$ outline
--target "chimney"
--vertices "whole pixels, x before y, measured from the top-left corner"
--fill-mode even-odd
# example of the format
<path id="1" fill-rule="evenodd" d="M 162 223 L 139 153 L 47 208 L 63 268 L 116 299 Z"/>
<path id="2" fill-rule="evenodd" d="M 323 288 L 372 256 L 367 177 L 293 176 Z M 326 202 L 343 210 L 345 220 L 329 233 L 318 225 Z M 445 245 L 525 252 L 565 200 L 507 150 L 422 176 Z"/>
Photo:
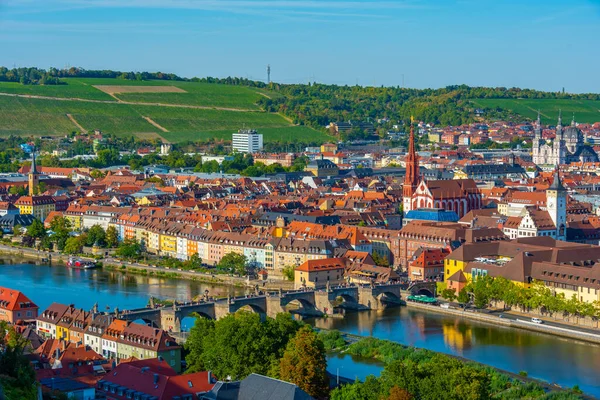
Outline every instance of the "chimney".
<path id="1" fill-rule="evenodd" d="M 213 383 L 212 375 L 212 371 L 209 370 L 207 375 L 208 379 L 208 383 L 211 384 Z"/>
<path id="2" fill-rule="evenodd" d="M 60 357 L 60 355 L 61 353 L 59 348 L 56 348 L 55 353 L 55 358 L 57 361 Z"/>
<path id="3" fill-rule="evenodd" d="M 159 375 L 155 373 L 153 376 L 153 381 L 154 385 L 157 385 L 159 380 Z"/>

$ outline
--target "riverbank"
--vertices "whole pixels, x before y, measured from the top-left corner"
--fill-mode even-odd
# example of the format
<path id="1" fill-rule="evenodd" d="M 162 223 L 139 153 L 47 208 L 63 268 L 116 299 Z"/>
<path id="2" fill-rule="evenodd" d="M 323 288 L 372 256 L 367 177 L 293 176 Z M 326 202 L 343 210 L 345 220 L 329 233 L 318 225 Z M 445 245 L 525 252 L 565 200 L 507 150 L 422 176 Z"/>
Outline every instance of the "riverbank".
<path id="1" fill-rule="evenodd" d="M 200 272 L 170 269 L 156 266 L 152 266 L 138 263 L 133 263 L 111 258 L 101 259 L 102 267 L 107 270 L 146 276 L 152 276 L 171 279 L 185 279 L 215 285 L 254 288 L 257 284 L 260 289 L 275 290 L 292 290 L 295 283 L 288 281 L 270 279 L 263 281 L 228 275 L 218 274 L 208 274 Z M 0 245 L 0 256 L 5 255 L 39 261 L 41 263 L 43 259 L 50 259 L 53 265 L 61 266 L 66 268 L 65 263 L 71 256 L 56 252 L 48 252 L 38 251 L 34 249 Z M 89 257 L 78 257 L 84 260 L 97 261 L 96 259 Z"/>
<path id="2" fill-rule="evenodd" d="M 538 379 L 530 377 L 521 373 L 512 372 L 481 363 L 470 360 L 461 356 L 451 355 L 417 347 L 413 346 L 409 346 L 390 340 L 384 340 L 371 337 L 342 333 L 338 331 L 322 330 L 318 332 L 327 332 L 325 336 L 335 332 L 340 335 L 346 342 L 344 346 L 329 350 L 329 356 L 336 355 L 339 357 L 351 356 L 354 363 L 354 357 L 359 357 L 361 362 L 373 362 L 380 363 L 384 368 L 389 362 L 406 359 L 410 359 L 414 362 L 419 363 L 431 356 L 426 356 L 427 353 L 446 356 L 457 360 L 467 365 L 472 365 L 479 369 L 487 370 L 491 374 L 499 374 L 496 380 L 501 381 L 503 375 L 514 381 L 518 381 L 525 384 L 530 383 L 536 384 L 548 392 L 572 392 L 572 388 L 566 388 Z M 583 399 L 594 399 L 596 398 L 588 394 L 580 393 L 576 393 L 577 397 Z M 411 354 L 424 352 L 419 356 L 411 357 Z"/>
<path id="3" fill-rule="evenodd" d="M 471 311 L 465 311 L 461 309 L 447 309 L 434 305 L 430 305 L 412 302 L 407 302 L 407 307 L 420 309 L 442 314 L 451 315 L 478 321 L 496 326 L 503 326 L 532 331 L 554 335 L 576 340 L 580 340 L 595 344 L 600 344 L 600 330 L 597 334 L 585 331 L 572 327 L 563 327 L 544 324 L 540 324 L 532 323 L 524 318 L 506 318 L 512 315 L 508 312 L 501 313 L 502 319 L 497 315 L 491 315 L 483 313 Z"/>

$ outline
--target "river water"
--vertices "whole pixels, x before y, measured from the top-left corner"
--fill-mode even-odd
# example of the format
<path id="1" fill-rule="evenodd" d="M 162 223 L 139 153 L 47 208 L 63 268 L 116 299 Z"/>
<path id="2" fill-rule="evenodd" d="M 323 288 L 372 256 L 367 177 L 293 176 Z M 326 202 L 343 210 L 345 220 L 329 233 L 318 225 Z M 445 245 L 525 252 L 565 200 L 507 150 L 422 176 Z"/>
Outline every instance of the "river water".
<path id="1" fill-rule="evenodd" d="M 519 329 L 491 325 L 457 317 L 401 307 L 380 311 L 368 311 L 348 314 L 342 319 L 334 318 L 306 320 L 319 328 L 337 329 L 343 332 L 364 336 L 370 336 L 459 356 L 512 372 L 526 371 L 530 376 L 563 386 L 579 385 L 583 391 L 600 398 L 600 346 L 592 344 Z M 22 291 L 42 309 L 53 302 L 72 303 L 77 307 L 89 309 L 97 302 L 101 310 L 117 307 L 121 310 L 142 307 L 146 305 L 150 296 L 166 299 L 188 300 L 208 289 L 211 296 L 242 295 L 246 289 L 204 284 L 192 281 L 157 278 L 100 270 L 75 270 L 62 267 L 37 266 L 26 264 L 14 265 L 0 265 L 0 286 Z M 380 364 L 352 358 L 348 356 L 330 356 L 329 361 L 329 371 L 345 377 L 362 379 L 371 373 L 377 375 L 382 368 Z M 191 322 L 183 320 L 183 325 L 188 327 Z"/>

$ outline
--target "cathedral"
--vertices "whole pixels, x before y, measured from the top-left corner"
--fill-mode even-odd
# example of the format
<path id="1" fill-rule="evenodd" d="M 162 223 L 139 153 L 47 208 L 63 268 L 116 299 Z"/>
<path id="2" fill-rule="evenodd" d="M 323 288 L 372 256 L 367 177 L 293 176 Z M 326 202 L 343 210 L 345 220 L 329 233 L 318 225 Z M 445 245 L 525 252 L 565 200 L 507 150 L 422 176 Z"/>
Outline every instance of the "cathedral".
<path id="1" fill-rule="evenodd" d="M 556 136 L 552 144 L 548 144 L 542 137 L 542 127 L 539 112 L 535 128 L 535 136 L 533 140 L 532 150 L 533 154 L 533 162 L 538 165 L 553 165 L 568 164 L 574 162 L 599 162 L 598 156 L 592 147 L 584 144 L 584 137 L 582 131 L 576 127 L 575 118 L 572 119 L 571 125 L 565 128 L 562 125 L 562 118 L 559 113 L 558 123 L 556 127 Z"/>

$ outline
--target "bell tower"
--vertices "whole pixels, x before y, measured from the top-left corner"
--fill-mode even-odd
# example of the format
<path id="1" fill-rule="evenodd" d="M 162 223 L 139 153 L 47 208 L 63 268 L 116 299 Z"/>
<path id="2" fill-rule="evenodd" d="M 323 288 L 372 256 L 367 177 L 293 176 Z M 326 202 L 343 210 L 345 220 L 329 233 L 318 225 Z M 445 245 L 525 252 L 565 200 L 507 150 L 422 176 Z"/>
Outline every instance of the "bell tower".
<path id="1" fill-rule="evenodd" d="M 403 186 L 403 210 L 405 214 L 412 209 L 412 198 L 419 183 L 419 157 L 415 150 L 414 135 L 414 120 L 411 115 L 411 122 L 409 142 L 409 146 L 405 161 L 406 169 L 405 178 Z"/>

